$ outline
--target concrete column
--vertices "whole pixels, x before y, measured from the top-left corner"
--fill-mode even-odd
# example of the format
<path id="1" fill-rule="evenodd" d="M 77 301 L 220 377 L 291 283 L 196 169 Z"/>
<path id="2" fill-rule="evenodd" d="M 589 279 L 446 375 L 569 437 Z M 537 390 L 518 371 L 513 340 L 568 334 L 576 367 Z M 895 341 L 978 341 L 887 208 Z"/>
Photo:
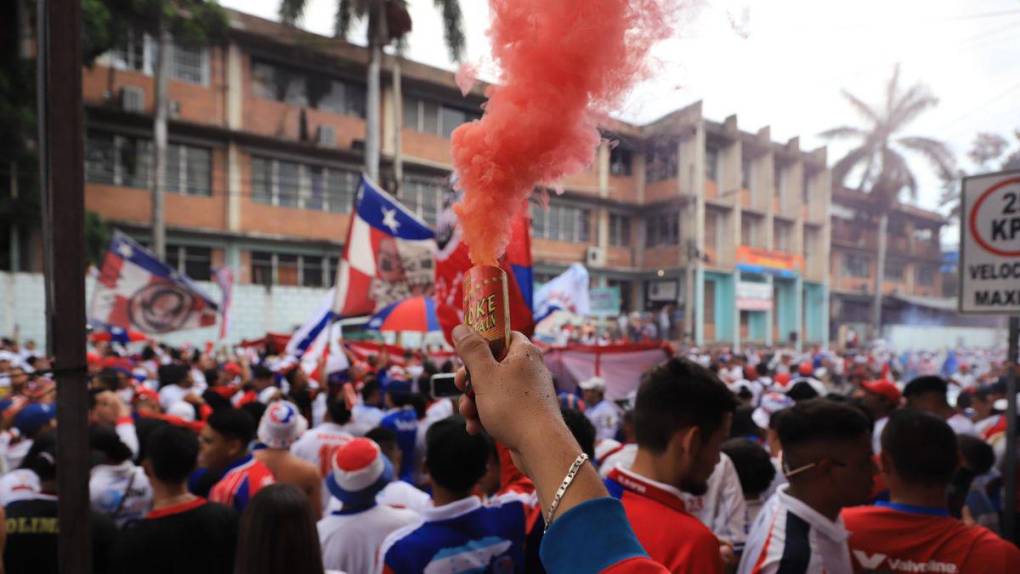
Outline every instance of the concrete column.
<path id="1" fill-rule="evenodd" d="M 830 325 L 831 313 L 830 292 L 828 279 L 826 279 L 822 285 L 822 291 L 823 311 L 821 315 L 822 331 L 822 345 L 824 349 L 828 349 L 830 344 Z"/>
<path id="2" fill-rule="evenodd" d="M 803 282 L 802 275 L 798 274 L 795 280 L 795 284 L 794 291 L 795 295 L 794 302 L 795 308 L 794 313 L 797 336 L 796 351 L 802 351 L 806 330 L 804 328 L 803 305 L 804 298 L 803 287 Z"/>
<path id="3" fill-rule="evenodd" d="M 733 301 L 732 301 L 734 312 L 732 317 L 733 323 L 733 344 L 734 352 L 739 352 L 741 347 L 741 342 L 740 319 L 741 314 L 739 309 L 736 309 L 736 303 L 735 299 L 738 286 L 741 279 L 742 273 L 740 269 L 736 268 L 733 275 Z"/>
<path id="4" fill-rule="evenodd" d="M 599 207 L 595 213 L 596 218 L 595 227 L 597 234 L 595 244 L 605 250 L 609 248 L 609 212 L 607 208 L 603 207 Z"/>
<path id="5" fill-rule="evenodd" d="M 231 43 L 226 50 L 227 83 L 226 108 L 227 127 L 231 130 L 241 130 L 243 126 L 243 103 L 244 99 L 243 80 L 243 57 L 240 47 L 235 43 Z"/>
<path id="6" fill-rule="evenodd" d="M 600 197 L 608 197 L 609 193 L 610 163 L 610 145 L 604 140 L 597 149 L 596 158 L 595 158 L 598 176 L 599 194 Z"/>
<path id="7" fill-rule="evenodd" d="M 245 189 L 242 182 L 242 171 L 241 167 L 242 161 L 241 154 L 238 144 L 232 141 L 227 146 L 227 164 L 226 168 L 227 178 L 226 192 L 227 196 L 226 206 L 227 220 L 227 229 L 232 232 L 240 232 L 242 225 L 242 195 Z M 250 190 L 250 185 L 246 187 Z"/>
<path id="8" fill-rule="evenodd" d="M 772 275 L 768 274 L 766 277 L 766 282 L 772 292 L 773 300 L 771 309 L 765 312 L 765 322 L 766 326 L 765 333 L 765 345 L 769 346 L 773 344 L 773 332 L 774 316 L 778 311 L 777 307 L 780 299 L 776 294 Z"/>
<path id="9" fill-rule="evenodd" d="M 705 299 L 704 292 L 704 270 L 700 264 L 696 267 L 695 278 L 695 295 L 694 299 L 696 303 L 694 310 L 694 337 L 696 345 L 701 346 L 704 344 L 704 334 L 705 314 L 704 303 Z"/>

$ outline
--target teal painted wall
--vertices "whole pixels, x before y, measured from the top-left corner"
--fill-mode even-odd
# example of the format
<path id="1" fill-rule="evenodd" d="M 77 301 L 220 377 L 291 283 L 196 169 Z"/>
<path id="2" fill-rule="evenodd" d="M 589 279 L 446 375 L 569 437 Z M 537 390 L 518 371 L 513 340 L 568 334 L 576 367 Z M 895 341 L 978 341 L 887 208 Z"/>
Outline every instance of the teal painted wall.
<path id="1" fill-rule="evenodd" d="M 715 296 L 713 309 L 705 309 L 706 314 L 711 312 L 715 322 L 716 340 L 721 341 L 735 342 L 735 282 L 732 275 L 712 272 L 705 272 L 705 283 L 714 282 L 715 290 Z"/>
<path id="2" fill-rule="evenodd" d="M 812 342 L 823 342 L 825 333 L 825 315 L 827 311 L 825 303 L 825 289 L 823 285 L 812 283 L 804 283 L 803 287 L 804 291 L 804 315 L 805 329 L 804 340 Z"/>
<path id="3" fill-rule="evenodd" d="M 796 282 L 792 280 L 774 278 L 774 312 L 777 313 L 778 337 L 777 343 L 788 341 L 790 332 L 795 330 L 799 331 L 796 324 L 797 319 L 796 306 Z"/>

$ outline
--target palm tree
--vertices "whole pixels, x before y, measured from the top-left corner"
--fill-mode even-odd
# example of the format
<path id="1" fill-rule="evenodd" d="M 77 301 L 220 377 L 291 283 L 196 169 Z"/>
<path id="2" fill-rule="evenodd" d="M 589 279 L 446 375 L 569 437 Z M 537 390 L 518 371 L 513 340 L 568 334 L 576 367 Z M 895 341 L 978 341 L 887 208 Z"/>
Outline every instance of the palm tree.
<path id="1" fill-rule="evenodd" d="M 831 139 L 855 139 L 859 143 L 834 165 L 832 171 L 833 181 L 851 187 L 847 182 L 852 174 L 860 175 L 855 189 L 868 193 L 871 200 L 871 212 L 878 217 L 877 267 L 875 277 L 872 325 L 874 336 L 879 336 L 881 321 L 882 286 L 884 282 L 888 216 L 905 190 L 912 199 L 917 196 L 917 181 L 905 158 L 905 152 L 917 154 L 929 161 L 942 179 L 951 179 L 954 174 L 955 159 L 946 144 L 933 138 L 901 135 L 905 128 L 921 114 L 938 104 L 937 98 L 922 83 L 903 88 L 900 84 L 900 71 L 898 63 L 885 89 L 885 100 L 878 106 L 871 106 L 845 89 L 842 94 L 864 121 L 863 127 L 843 126 L 824 131 L 820 136 Z"/>
<path id="2" fill-rule="evenodd" d="M 354 20 L 367 20 L 368 26 L 367 36 L 370 55 L 367 78 L 365 169 L 369 176 L 377 180 L 379 173 L 380 135 L 380 77 L 383 48 L 394 40 L 400 40 L 411 28 L 411 21 L 406 9 L 407 0 L 338 0 L 334 32 L 336 37 L 346 37 Z M 444 22 L 444 37 L 452 59 L 459 61 L 465 42 L 459 0 L 434 0 L 436 7 L 441 10 Z M 285 23 L 292 24 L 299 19 L 304 12 L 308 0 L 281 0 L 279 14 Z M 399 74 L 399 55 L 394 60 L 395 73 Z M 396 121 L 401 121 L 401 114 L 397 113 Z M 400 131 L 398 125 L 397 138 Z"/>

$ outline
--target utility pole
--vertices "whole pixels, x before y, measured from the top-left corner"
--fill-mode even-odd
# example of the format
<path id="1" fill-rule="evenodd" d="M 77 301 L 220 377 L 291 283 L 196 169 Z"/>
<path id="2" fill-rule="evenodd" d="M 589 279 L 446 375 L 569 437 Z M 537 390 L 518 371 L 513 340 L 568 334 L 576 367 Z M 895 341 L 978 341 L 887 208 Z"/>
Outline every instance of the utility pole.
<path id="1" fill-rule="evenodd" d="M 159 259 L 165 261 L 166 255 L 166 239 L 164 207 L 165 203 L 167 160 L 168 82 L 171 53 L 173 45 L 167 22 L 161 17 L 158 26 L 158 50 L 155 67 L 155 116 L 154 123 L 152 187 L 153 191 L 152 204 L 152 217 L 153 251 Z"/>
<path id="2" fill-rule="evenodd" d="M 43 229 L 46 252 L 47 341 L 49 353 L 54 359 L 53 372 L 57 385 L 57 420 L 59 429 L 57 443 L 58 523 L 58 563 L 61 574 L 89 573 L 91 569 L 89 498 L 88 392 L 86 383 L 85 328 L 83 156 L 83 136 L 81 28 L 81 2 L 77 0 L 39 0 L 37 6 L 38 37 L 37 95 L 40 152 L 39 156 L 40 184 L 43 200 Z"/>

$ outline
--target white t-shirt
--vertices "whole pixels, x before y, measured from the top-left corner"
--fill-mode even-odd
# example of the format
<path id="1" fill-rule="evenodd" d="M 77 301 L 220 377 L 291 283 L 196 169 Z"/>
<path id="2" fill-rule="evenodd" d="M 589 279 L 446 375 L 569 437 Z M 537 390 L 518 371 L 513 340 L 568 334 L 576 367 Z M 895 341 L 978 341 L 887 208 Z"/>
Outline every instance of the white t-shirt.
<path id="1" fill-rule="evenodd" d="M 89 484 L 91 507 L 97 512 L 109 516 L 120 529 L 127 524 L 142 519 L 152 509 L 153 491 L 144 470 L 128 461 L 117 465 L 97 465 L 92 469 Z"/>
<path id="2" fill-rule="evenodd" d="M 881 451 L 881 435 L 884 428 L 888 422 L 889 417 L 885 416 L 875 421 L 872 435 L 873 451 L 874 454 L 879 454 Z"/>
<path id="3" fill-rule="evenodd" d="M 341 426 L 331 422 L 325 422 L 305 432 L 290 448 L 290 452 L 297 457 L 314 464 L 323 479 L 330 472 L 332 458 L 338 449 L 352 439 L 352 435 L 344 431 Z M 326 510 L 331 499 L 328 489 L 322 487 L 322 509 Z"/>
<path id="4" fill-rule="evenodd" d="M 606 439 L 615 437 L 619 427 L 620 415 L 617 407 L 607 400 L 602 400 L 597 404 L 586 409 L 585 414 L 594 426 L 596 431 L 596 440 Z"/>
<path id="5" fill-rule="evenodd" d="M 393 480 L 377 495 L 376 500 L 379 504 L 400 508 L 406 508 L 421 513 L 434 506 L 430 496 L 423 491 L 401 480 Z"/>
<path id="6" fill-rule="evenodd" d="M 15 469 L 20 466 L 24 458 L 28 453 L 33 443 L 33 439 L 21 438 L 9 431 L 0 433 L 0 455 L 2 455 L 7 469 Z"/>
<path id="7" fill-rule="evenodd" d="M 978 433 L 974 424 L 968 417 L 958 413 L 952 416 L 948 419 L 946 421 L 956 434 L 961 435 L 969 435 L 979 437 Z"/>
<path id="8" fill-rule="evenodd" d="M 15 501 L 35 498 L 41 491 L 41 483 L 39 478 L 33 470 L 23 469 L 15 469 L 3 475 L 0 479 L 0 507 L 3 507 L 10 503 Z"/>
<path id="9" fill-rule="evenodd" d="M 708 490 L 704 495 L 696 496 L 685 492 L 681 493 L 688 512 L 694 515 L 720 539 L 737 546 L 742 545 L 746 537 L 746 504 L 736 469 L 732 461 L 725 453 L 721 453 L 719 462 L 715 467 L 707 482 Z"/>
<path id="10" fill-rule="evenodd" d="M 171 405 L 183 400 L 187 395 L 195 392 L 193 388 L 186 389 L 175 384 L 163 386 L 159 392 L 160 407 L 165 411 L 169 409 Z"/>
<path id="11" fill-rule="evenodd" d="M 632 466 L 637 453 L 638 447 L 636 443 L 631 443 L 625 445 L 616 452 L 606 457 L 599 468 L 600 475 L 604 478 L 608 477 L 610 471 L 617 467 L 628 469 Z"/>
<path id="12" fill-rule="evenodd" d="M 323 557 L 323 561 L 325 569 L 339 569 L 353 573 L 367 573 L 376 571 L 379 552 L 383 542 L 390 533 L 407 525 L 420 521 L 419 514 L 410 510 L 381 505 L 377 505 L 367 510 L 352 514 L 330 514 L 319 521 L 317 526 Z"/>

